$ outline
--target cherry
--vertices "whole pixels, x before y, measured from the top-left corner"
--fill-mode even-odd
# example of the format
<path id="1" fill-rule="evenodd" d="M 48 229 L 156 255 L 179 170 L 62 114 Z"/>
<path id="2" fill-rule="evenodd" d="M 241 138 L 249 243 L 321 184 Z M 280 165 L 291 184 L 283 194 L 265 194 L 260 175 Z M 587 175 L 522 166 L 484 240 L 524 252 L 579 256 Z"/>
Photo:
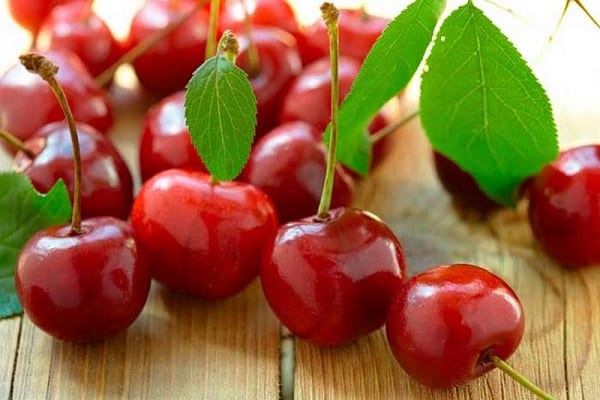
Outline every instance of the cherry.
<path id="1" fill-rule="evenodd" d="M 131 219 L 136 239 L 149 259 L 153 278 L 170 289 L 187 293 L 208 299 L 218 299 L 233 295 L 243 289 L 258 275 L 260 258 L 266 242 L 273 236 L 277 226 L 277 218 L 272 204 L 266 195 L 252 185 L 236 182 L 213 182 L 210 176 L 198 171 L 171 169 L 157 174 L 144 184 L 134 202 Z"/>
<path id="2" fill-rule="evenodd" d="M 146 261 L 138 252 L 131 228 L 126 222 L 110 217 L 99 217 L 81 221 L 81 163 L 78 137 L 74 119 L 63 90 L 55 77 L 58 68 L 43 56 L 28 54 L 20 58 L 23 65 L 31 72 L 38 74 L 49 84 L 65 114 L 71 135 L 74 166 L 74 188 L 72 219 L 70 226 L 57 226 L 44 229 L 33 236 L 22 249 L 18 258 L 15 274 L 16 291 L 25 312 L 38 327 L 58 339 L 79 342 L 95 341 L 107 337 L 127 328 L 137 317 L 142 310 L 149 292 L 151 279 Z"/>
<path id="3" fill-rule="evenodd" d="M 286 222 L 312 215 L 318 206 L 326 171 L 326 149 L 320 138 L 321 133 L 306 123 L 298 121 L 283 124 L 273 130 L 263 137 L 255 144 L 248 162 L 243 172 L 241 179 L 258 187 L 270 197 L 276 208 L 281 222 Z M 339 165 L 335 172 L 335 178 L 332 201 L 332 207 L 348 206 L 351 202 L 354 188 L 352 179 Z"/>
<path id="4" fill-rule="evenodd" d="M 36 36 L 41 24 L 53 8 L 61 4 L 83 0 L 8 0 L 8 6 L 11 14 L 15 21 Z"/>
<path id="5" fill-rule="evenodd" d="M 164 39 L 135 59 L 133 65 L 137 76 L 142 86 L 153 92 L 164 95 L 183 89 L 190 78 L 194 70 L 202 63 L 207 42 L 209 14 L 203 9 L 198 9 L 188 20 L 167 35 Z M 188 1 L 166 0 L 148 0 L 136 14 L 132 21 L 128 38 L 128 46 L 133 47 L 147 37 L 156 33 L 181 18 L 194 9 L 196 2 Z"/>
<path id="6" fill-rule="evenodd" d="M 340 55 L 350 57 L 361 63 L 364 59 L 376 41 L 391 20 L 387 18 L 374 16 L 367 14 L 365 10 L 359 9 L 340 9 L 340 16 L 339 34 L 340 42 Z M 327 53 L 328 47 L 328 40 L 326 28 L 322 21 L 317 21 L 307 29 L 306 35 L 312 45 Z"/>
<path id="7" fill-rule="evenodd" d="M 544 167 L 529 185 L 529 209 L 528 214 L 531 228 L 536 239 L 547 254 L 565 267 L 576 268 L 600 264 L 600 145 L 595 144 L 576 147 L 561 152 L 556 160 Z"/>
<path id="8" fill-rule="evenodd" d="M 58 6 L 52 10 L 41 26 L 38 39 L 38 48 L 42 50 L 57 49 L 69 50 L 78 56 L 93 76 L 97 76 L 117 61 L 123 50 L 114 37 L 107 25 L 98 15 L 93 12 L 91 3 L 86 1 L 78 1 Z"/>
<path id="9" fill-rule="evenodd" d="M 145 181 L 162 171 L 173 168 L 193 169 L 207 171 L 191 141 L 189 130 L 186 125 L 184 111 L 185 92 L 180 91 L 165 98 L 150 109 L 144 118 L 142 125 L 142 130 L 139 153 L 139 158 L 142 180 Z"/>
<path id="10" fill-rule="evenodd" d="M 30 74 L 17 64 L 9 69 L 0 79 L 0 128 L 10 132 L 21 140 L 25 140 L 48 123 L 63 120 L 64 116 L 52 93 L 42 79 Z M 89 124 L 104 134 L 113 124 L 113 115 L 110 103 L 106 94 L 95 82 L 85 67 L 77 57 L 69 52 L 57 51 L 40 52 L 50 59 L 60 68 L 56 78 L 63 88 L 72 105 L 74 115 L 78 122 Z"/>
<path id="11" fill-rule="evenodd" d="M 119 152 L 107 138 L 90 126 L 78 124 L 77 129 L 80 145 L 82 168 L 87 171 L 83 174 L 81 191 L 82 199 L 82 218 L 88 218 L 98 216 L 111 216 L 127 220 L 133 200 L 133 185 L 131 173 Z M 22 152 L 17 153 L 13 165 L 16 170 L 28 176 L 37 190 L 44 193 L 48 192 L 58 179 L 63 179 L 72 197 L 74 192 L 73 153 L 68 124 L 61 122 L 55 122 L 44 127 L 23 144 L 30 154 Z"/>
<path id="12" fill-rule="evenodd" d="M 275 127 L 277 123 L 279 108 L 286 94 L 286 90 L 291 82 L 300 72 L 302 66 L 294 38 L 285 32 L 275 28 L 257 27 L 252 30 L 251 34 L 258 53 L 259 62 L 258 70 L 254 71 L 252 66 L 249 62 L 249 38 L 244 35 L 239 36 L 240 51 L 236 62 L 240 67 L 248 72 L 251 84 L 257 98 L 258 120 L 256 131 L 257 135 L 262 135 Z"/>

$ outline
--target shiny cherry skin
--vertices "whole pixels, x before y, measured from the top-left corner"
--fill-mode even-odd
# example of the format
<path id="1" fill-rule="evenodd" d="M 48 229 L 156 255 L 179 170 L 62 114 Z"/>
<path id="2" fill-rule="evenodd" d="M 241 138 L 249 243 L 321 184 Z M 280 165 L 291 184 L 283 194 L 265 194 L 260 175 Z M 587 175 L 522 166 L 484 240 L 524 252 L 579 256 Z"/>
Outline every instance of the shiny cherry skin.
<path id="1" fill-rule="evenodd" d="M 389 306 L 396 291 L 401 287 L 405 274 L 405 264 L 402 248 L 392 231 L 380 220 L 370 213 L 352 208 L 337 208 L 329 211 L 329 218 L 323 222 L 314 216 L 280 226 L 275 238 L 265 250 L 261 267 L 260 276 L 265 296 L 271 308 L 284 325 L 298 337 L 319 345 L 337 345 L 345 343 L 367 334 L 381 327 L 385 321 Z"/>
<path id="2" fill-rule="evenodd" d="M 260 65 L 259 71 L 254 74 L 248 68 L 248 39 L 243 35 L 239 36 L 240 48 L 239 55 L 236 60 L 236 64 L 249 73 L 250 82 L 257 99 L 257 120 L 256 135 L 262 135 L 275 127 L 277 123 L 279 110 L 291 81 L 300 74 L 302 66 L 294 38 L 286 32 L 275 28 L 257 27 L 252 30 L 252 37 L 259 53 Z"/>
<path id="3" fill-rule="evenodd" d="M 144 118 L 142 124 L 142 131 L 140 143 L 139 158 L 142 180 L 145 181 L 162 171 L 173 168 L 191 169 L 196 170 L 207 171 L 191 141 L 190 134 L 185 121 L 184 105 L 185 99 L 185 92 L 181 91 L 168 96 L 150 109 Z"/>
<path id="4" fill-rule="evenodd" d="M 157 44 L 136 59 L 133 64 L 137 76 L 142 86 L 151 91 L 161 95 L 166 95 L 183 89 L 191 77 L 195 69 L 202 63 L 204 59 L 208 27 L 209 15 L 205 10 L 201 9 Z M 175 0 L 148 0 L 136 14 L 132 21 L 127 42 L 128 47 L 132 47 L 151 35 L 163 29 L 189 12 L 194 6 L 194 2 Z"/>
<path id="5" fill-rule="evenodd" d="M 444 188 L 451 196 L 453 202 L 456 207 L 461 208 L 477 210 L 485 214 L 499 208 L 500 204 L 491 199 L 480 189 L 475 180 L 470 174 L 463 170 L 455 163 L 451 160 L 438 152 L 434 151 L 433 156 L 435 170 L 440 182 Z"/>
<path id="6" fill-rule="evenodd" d="M 90 0 L 8 0 L 8 7 L 13 19 L 23 27 L 29 31 L 35 36 L 37 33 L 44 20 L 52 10 L 54 8 L 59 5 L 76 1 L 82 1 L 87 2 Z"/>
<path id="7" fill-rule="evenodd" d="M 47 83 L 38 76 L 30 73 L 20 64 L 16 64 L 7 71 L 0 79 L 0 127 L 24 141 L 44 126 L 51 122 L 64 120 L 64 113 Z M 56 78 L 63 88 L 76 120 L 92 126 L 104 134 L 113 125 L 113 115 L 111 103 L 107 95 L 95 82 L 92 77 L 78 57 L 69 52 L 54 51 L 40 52 L 59 67 Z"/>
<path id="8" fill-rule="evenodd" d="M 261 255 L 266 243 L 272 239 L 277 227 L 277 217 L 272 203 L 263 192 L 251 185 L 238 182 L 227 182 L 213 183 L 209 175 L 198 171 L 171 169 L 157 174 L 145 183 L 135 200 L 131 215 L 131 222 L 141 250 L 148 255 L 153 278 L 170 289 L 208 299 L 221 299 L 238 293 L 258 275 Z"/>
<path id="9" fill-rule="evenodd" d="M 298 121 L 283 124 L 273 130 L 263 137 L 255 144 L 248 162 L 242 174 L 241 179 L 258 187 L 268 195 L 273 202 L 282 223 L 312 215 L 317 211 L 325 177 L 327 152 L 324 143 L 319 139 L 321 132 L 304 122 Z M 341 166 L 337 166 L 335 174 L 334 188 L 332 200 L 332 207 L 348 206 L 351 202 L 354 189 L 353 180 Z"/>
<path id="10" fill-rule="evenodd" d="M 436 388 L 447 388 L 464 383 L 482 375 L 494 367 L 486 358 L 491 354 L 506 360 L 518 347 L 524 332 L 524 318 L 522 306 L 514 291 L 499 277 L 480 267 L 466 264 L 443 265 L 427 270 L 414 276 L 406 282 L 392 302 L 387 320 L 386 328 L 389 345 L 398 362 L 408 374 L 425 385 Z"/>
<path id="11" fill-rule="evenodd" d="M 570 268 L 578 268 L 600 264 L 600 144 L 591 144 L 572 148 L 561 152 L 556 160 L 545 166 L 529 185 L 529 206 L 528 215 L 531 228 L 536 239 L 547 254 L 563 266 Z"/>
<path id="12" fill-rule="evenodd" d="M 92 9 L 92 3 L 85 1 L 77 1 L 55 7 L 44 21 L 40 29 L 37 45 L 40 50 L 47 50 L 51 49 L 68 50 L 77 55 L 88 69 L 92 76 L 97 76 L 118 60 L 122 53 L 122 48 L 114 37 L 106 23 Z"/>
<path id="13" fill-rule="evenodd" d="M 148 264 L 138 250 L 128 223 L 111 217 L 99 217 L 82 221 L 82 234 L 69 235 L 70 226 L 56 226 L 44 229 L 33 236 L 20 251 L 15 273 L 15 286 L 25 313 L 36 326 L 57 339 L 74 342 L 88 342 L 100 340 L 123 331 L 134 322 L 143 309 L 149 292 L 151 279 Z"/>
<path id="14" fill-rule="evenodd" d="M 352 58 L 362 63 L 371 48 L 390 21 L 390 19 L 371 15 L 359 9 L 341 9 L 339 17 L 339 34 L 340 46 L 339 50 L 341 55 Z M 322 20 L 317 21 L 307 29 L 306 35 L 312 45 L 321 49 L 327 54 L 329 53 L 329 41 L 326 27 Z"/>
<path id="15" fill-rule="evenodd" d="M 133 200 L 133 183 L 130 171 L 122 157 L 110 140 L 91 127 L 79 123 L 77 127 L 82 163 L 82 213 L 83 219 L 98 216 L 111 216 L 127 220 Z M 46 126 L 24 143 L 26 147 L 36 155 L 33 159 L 21 152 L 17 153 L 13 165 L 14 169 L 28 176 L 37 190 L 43 193 L 47 193 L 60 178 L 64 181 L 72 198 L 74 184 L 73 157 L 71 140 L 68 125 L 64 122 L 56 122 Z"/>

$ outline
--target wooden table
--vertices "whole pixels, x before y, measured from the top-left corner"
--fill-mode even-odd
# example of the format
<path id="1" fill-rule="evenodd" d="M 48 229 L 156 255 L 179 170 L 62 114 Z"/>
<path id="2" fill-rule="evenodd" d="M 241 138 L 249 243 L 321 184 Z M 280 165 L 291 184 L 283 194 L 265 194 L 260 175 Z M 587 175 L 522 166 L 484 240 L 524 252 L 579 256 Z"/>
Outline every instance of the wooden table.
<path id="1" fill-rule="evenodd" d="M 175 295 L 155 285 L 143 314 L 129 330 L 107 341 L 89 345 L 77 345 L 56 341 L 35 328 L 27 318 L 16 317 L 0 321 L 0 398 L 31 399 L 129 398 L 136 399 L 276 399 L 281 395 L 286 399 L 422 399 L 528 399 L 533 397 L 497 370 L 467 385 L 447 391 L 431 391 L 408 378 L 394 361 L 381 330 L 348 346 L 321 349 L 287 335 L 267 306 L 257 282 L 238 295 L 226 301 L 212 303 Z M 526 219 L 526 203 L 513 210 L 503 210 L 484 218 L 456 211 L 434 176 L 428 145 L 417 120 L 395 135 L 395 146 L 383 164 L 361 183 L 355 203 L 380 215 L 395 230 L 404 247 L 411 273 L 439 263 L 470 262 L 486 266 L 508 280 L 522 300 L 527 318 L 525 338 L 510 363 L 559 399 L 600 399 L 600 268 L 566 272 L 544 256 L 533 240 Z M 523 5 L 513 2 L 512 7 L 538 27 L 538 32 L 491 7 L 487 9 L 528 56 L 553 100 L 562 146 L 600 141 L 600 60 L 597 52 L 600 35 L 574 7 L 555 41 L 540 58 L 536 58 L 544 38 L 539 32 L 548 32 L 561 10 L 562 1 L 538 1 Z M 136 89 L 120 88 L 113 91 L 118 109 L 117 123 L 112 134 L 137 175 L 136 153 L 140 119 L 151 102 Z M 0 55 L 0 71 L 4 70 L 26 46 L 27 38 L 8 21 L 4 2 L 0 5 L 0 37 L 12 36 Z M 409 112 L 415 108 L 415 90 L 410 90 L 402 106 Z M 2 153 L 0 167 L 8 169 L 11 161 Z M 129 82 L 128 70 L 122 70 L 118 82 Z M 600 16 L 597 5 L 591 11 Z"/>

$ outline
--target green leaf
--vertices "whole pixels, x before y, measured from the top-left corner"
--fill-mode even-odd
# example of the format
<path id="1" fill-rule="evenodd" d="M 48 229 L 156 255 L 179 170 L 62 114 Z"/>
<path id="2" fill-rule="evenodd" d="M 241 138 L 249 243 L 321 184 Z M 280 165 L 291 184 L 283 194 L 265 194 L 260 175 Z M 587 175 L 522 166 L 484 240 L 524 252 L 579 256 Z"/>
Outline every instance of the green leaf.
<path id="1" fill-rule="evenodd" d="M 550 103 L 547 94 L 517 50 L 492 22 L 470 2 L 456 10 L 446 19 L 440 30 L 427 62 L 428 70 L 423 75 L 421 85 L 421 121 L 434 148 L 455 162 L 463 169 L 472 174 L 482 189 L 493 199 L 506 205 L 515 205 L 519 186 L 525 178 L 538 172 L 544 164 L 554 159 L 558 152 L 557 134 Z"/>
<path id="2" fill-rule="evenodd" d="M 446 0 L 417 0 L 409 6 L 390 23 L 376 42 L 367 56 L 354 82 L 351 90 L 344 100 L 339 112 L 339 135 L 337 152 L 338 160 L 355 171 L 363 175 L 368 172 L 371 156 L 371 146 L 367 132 L 368 125 L 383 105 L 405 88 L 421 62 L 430 43 L 439 18 L 446 4 Z"/>
<path id="3" fill-rule="evenodd" d="M 41 195 L 35 190 L 27 177 L 18 173 L 5 173 L 0 175 L 0 318 L 5 318 L 23 312 L 15 292 L 14 281 L 14 272 L 19 252 L 24 245 L 34 233 L 46 227 L 67 222 L 70 218 L 71 208 L 68 191 L 62 181 L 57 182 L 47 194 Z"/>
<path id="4" fill-rule="evenodd" d="M 238 176 L 248 159 L 255 132 L 256 120 L 256 98 L 246 74 L 222 55 L 207 59 L 194 73 L 187 86 L 185 102 L 185 110 L 186 122 L 190 132 L 193 144 L 199 153 L 205 165 L 214 178 L 221 181 L 230 180 Z"/>

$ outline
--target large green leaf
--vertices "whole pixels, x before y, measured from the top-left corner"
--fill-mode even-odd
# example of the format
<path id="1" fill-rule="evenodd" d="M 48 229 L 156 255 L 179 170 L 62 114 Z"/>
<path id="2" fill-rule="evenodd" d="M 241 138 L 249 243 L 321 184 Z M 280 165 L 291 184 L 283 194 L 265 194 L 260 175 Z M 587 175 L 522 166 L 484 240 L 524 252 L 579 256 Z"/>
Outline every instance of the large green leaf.
<path id="1" fill-rule="evenodd" d="M 441 27 L 427 63 L 427 70 L 422 76 L 420 106 L 422 123 L 434 148 L 454 161 L 463 169 L 472 174 L 482 189 L 493 199 L 507 205 L 515 204 L 519 186 L 525 178 L 538 172 L 543 165 L 556 157 L 558 150 L 556 129 L 548 96 L 519 53 L 506 37 L 481 11 L 470 2 L 456 10 L 447 18 Z"/>
<path id="2" fill-rule="evenodd" d="M 19 252 L 24 245 L 34 233 L 46 227 L 67 222 L 71 213 L 71 207 L 68 192 L 63 182 L 59 181 L 47 194 L 41 195 L 34 189 L 28 178 L 21 174 L 15 173 L 0 174 L 0 319 L 23 312 L 15 292 L 14 281 L 14 272 Z"/>
<path id="3" fill-rule="evenodd" d="M 220 55 L 206 60 L 194 73 L 187 87 L 185 102 L 185 111 L 186 121 L 193 143 L 210 173 L 218 180 L 230 180 L 239 175 L 249 156 L 255 132 L 257 107 L 255 96 L 246 74 L 224 56 Z"/>
<path id="4" fill-rule="evenodd" d="M 382 106 L 404 89 L 418 68 L 431 41 L 435 27 L 446 4 L 446 0 L 418 0 L 410 5 L 389 24 L 372 48 L 365 60 L 350 92 L 343 101 L 339 114 L 339 135 L 337 152 L 338 158 L 343 164 L 364 175 L 368 172 L 371 156 L 371 146 L 366 132 L 370 122 Z"/>

